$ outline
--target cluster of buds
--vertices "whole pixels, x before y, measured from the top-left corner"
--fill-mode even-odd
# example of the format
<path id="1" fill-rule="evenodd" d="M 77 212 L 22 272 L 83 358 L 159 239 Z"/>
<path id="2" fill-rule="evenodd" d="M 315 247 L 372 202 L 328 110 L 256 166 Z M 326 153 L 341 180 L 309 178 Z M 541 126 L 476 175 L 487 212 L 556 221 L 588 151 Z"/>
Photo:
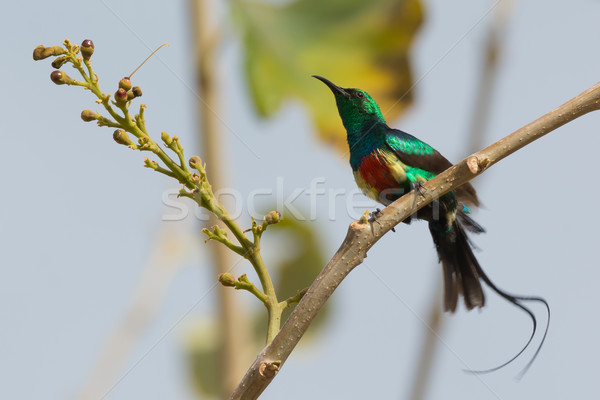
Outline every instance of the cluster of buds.
<path id="1" fill-rule="evenodd" d="M 142 89 L 138 86 L 133 86 L 129 77 L 125 77 L 120 80 L 118 85 L 119 87 L 114 94 L 114 98 L 118 105 L 123 105 L 127 102 L 137 97 L 142 97 Z"/>
<path id="2" fill-rule="evenodd" d="M 84 40 L 81 46 L 71 45 L 70 41 L 65 40 L 66 49 L 59 46 L 46 47 L 42 45 L 36 47 L 33 52 L 33 59 L 37 61 L 45 59 L 49 57 L 56 57 L 51 64 L 56 70 L 51 73 L 50 77 L 53 82 L 58 85 L 69 84 L 73 84 L 75 81 L 64 72 L 59 70 L 64 65 L 72 60 L 69 51 L 74 54 L 78 54 L 81 50 L 82 57 L 87 61 L 93 55 L 94 47 L 92 40 Z"/>

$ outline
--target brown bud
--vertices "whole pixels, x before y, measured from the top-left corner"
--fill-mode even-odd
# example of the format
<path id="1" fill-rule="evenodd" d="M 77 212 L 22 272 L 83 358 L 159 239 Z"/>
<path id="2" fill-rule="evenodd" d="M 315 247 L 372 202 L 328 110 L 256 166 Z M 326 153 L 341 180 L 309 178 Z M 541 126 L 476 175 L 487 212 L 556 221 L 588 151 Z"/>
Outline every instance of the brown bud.
<path id="1" fill-rule="evenodd" d="M 142 95 L 142 91 L 140 87 L 138 86 L 134 86 L 131 90 L 135 97 L 141 97 Z"/>
<path id="2" fill-rule="evenodd" d="M 271 211 L 265 216 L 265 220 L 268 225 L 270 225 L 275 224 L 279 222 L 281 218 L 281 213 L 277 211 Z"/>
<path id="3" fill-rule="evenodd" d="M 51 73 L 51 79 L 55 84 L 59 85 L 66 84 L 70 84 L 73 80 L 65 73 L 59 70 L 56 70 Z"/>
<path id="4" fill-rule="evenodd" d="M 58 69 L 60 69 L 64 64 L 68 62 L 68 58 L 65 56 L 60 56 L 62 57 L 57 57 L 51 64 L 53 68 Z"/>
<path id="5" fill-rule="evenodd" d="M 58 56 L 66 53 L 66 50 L 59 46 L 46 47 L 39 45 L 34 49 L 33 54 L 33 59 L 37 61 L 37 60 L 41 60 L 47 58 L 51 56 Z"/>
<path id="6" fill-rule="evenodd" d="M 232 274 L 228 273 L 223 273 L 218 275 L 218 280 L 223 286 L 230 287 L 235 287 L 235 279 Z"/>
<path id="7" fill-rule="evenodd" d="M 113 139 L 119 144 L 123 145 L 130 146 L 134 144 L 125 131 L 118 129 L 114 131 L 113 135 Z"/>
<path id="8" fill-rule="evenodd" d="M 83 41 L 81 45 L 81 49 L 80 49 L 83 59 L 88 60 L 89 60 L 92 55 L 94 52 L 94 45 L 92 41 L 92 40 L 87 39 Z"/>
<path id="9" fill-rule="evenodd" d="M 189 160 L 189 165 L 191 168 L 199 170 L 203 168 L 202 165 L 202 161 L 200 157 L 198 156 L 192 156 Z"/>
<path id="10" fill-rule="evenodd" d="M 81 111 L 81 119 L 86 122 L 88 122 L 95 121 L 100 115 L 96 112 L 88 109 Z"/>
<path id="11" fill-rule="evenodd" d="M 127 93 L 124 89 L 120 88 L 115 92 L 114 97 L 117 102 L 125 102 L 127 99 Z"/>

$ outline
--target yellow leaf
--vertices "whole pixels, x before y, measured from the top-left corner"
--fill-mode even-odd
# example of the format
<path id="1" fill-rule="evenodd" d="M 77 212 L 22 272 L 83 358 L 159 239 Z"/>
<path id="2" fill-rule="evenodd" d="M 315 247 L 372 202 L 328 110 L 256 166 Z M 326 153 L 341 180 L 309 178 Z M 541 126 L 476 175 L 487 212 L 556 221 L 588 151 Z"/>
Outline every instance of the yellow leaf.
<path id="1" fill-rule="evenodd" d="M 341 86 L 365 89 L 376 99 L 386 118 L 393 119 L 399 116 L 413 100 L 410 91 L 413 82 L 408 55 L 413 39 L 422 21 L 423 12 L 420 0 L 299 0 L 281 5 L 244 0 L 233 2 L 233 10 L 243 35 L 247 79 L 253 101 L 259 115 L 269 116 L 279 109 L 285 99 L 292 98 L 301 100 L 308 106 L 319 132 L 319 137 L 343 152 L 347 152 L 346 135 L 331 96 L 311 75 L 315 74 L 324 76 Z"/>

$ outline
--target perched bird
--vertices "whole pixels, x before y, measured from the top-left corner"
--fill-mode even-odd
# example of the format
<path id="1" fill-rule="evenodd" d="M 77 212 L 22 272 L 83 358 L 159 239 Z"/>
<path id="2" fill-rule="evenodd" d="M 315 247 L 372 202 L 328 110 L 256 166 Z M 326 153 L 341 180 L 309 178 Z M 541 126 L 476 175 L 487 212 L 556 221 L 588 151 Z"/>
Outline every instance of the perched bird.
<path id="1" fill-rule="evenodd" d="M 343 88 L 320 76 L 312 76 L 323 82 L 333 92 L 342 122 L 347 132 L 347 139 L 350 151 L 350 162 L 357 185 L 369 197 L 387 206 L 404 194 L 416 188 L 420 191 L 420 185 L 453 165 L 430 145 L 403 131 L 391 128 L 387 124 L 378 106 L 371 96 L 362 90 Z M 454 313 L 461 295 L 468 310 L 486 305 L 481 280 L 496 293 L 527 313 L 533 321 L 533 331 L 528 341 L 521 351 L 507 362 L 490 370 L 470 372 L 490 372 L 506 365 L 518 357 L 530 344 L 536 332 L 537 322 L 534 313 L 524 305 L 522 301 L 537 301 L 544 304 L 548 312 L 548 325 L 550 311 L 547 303 L 543 298 L 513 295 L 500 290 L 486 275 L 476 259 L 466 232 L 481 233 L 485 230 L 469 216 L 471 207 L 476 207 L 480 205 L 475 188 L 468 182 L 417 212 L 417 218 L 427 221 L 443 269 L 444 283 L 444 309 Z M 527 370 L 537 355 L 545 339 L 548 328 L 547 324 L 544 335 L 536 352 L 522 373 Z"/>

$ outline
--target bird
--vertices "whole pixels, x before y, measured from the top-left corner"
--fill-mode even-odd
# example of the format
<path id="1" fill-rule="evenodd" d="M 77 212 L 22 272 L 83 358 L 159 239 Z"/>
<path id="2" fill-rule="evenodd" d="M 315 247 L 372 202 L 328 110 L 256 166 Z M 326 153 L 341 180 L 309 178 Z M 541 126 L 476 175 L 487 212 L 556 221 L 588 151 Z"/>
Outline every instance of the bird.
<path id="1" fill-rule="evenodd" d="M 366 91 L 355 88 L 342 88 L 320 75 L 312 75 L 327 86 L 334 95 L 339 114 L 346 132 L 350 155 L 350 163 L 357 186 L 370 198 L 386 206 L 412 190 L 421 191 L 421 185 L 452 166 L 451 162 L 430 145 L 403 131 L 388 126 L 376 101 Z M 443 303 L 445 312 L 455 312 L 461 296 L 467 310 L 484 307 L 486 300 L 482 285 L 484 283 L 497 294 L 528 314 L 532 321 L 533 329 L 528 341 L 516 355 L 506 362 L 496 367 L 484 370 L 468 370 L 475 373 L 486 373 L 500 369 L 518 358 L 532 342 L 537 328 L 537 316 L 522 302 L 533 301 L 542 303 L 547 310 L 548 319 L 542 339 L 534 355 L 519 376 L 524 375 L 537 356 L 545 340 L 550 320 L 550 309 L 546 300 L 541 297 L 510 294 L 497 287 L 484 272 L 473 252 L 473 246 L 466 231 L 477 234 L 486 232 L 471 216 L 471 208 L 481 206 L 476 190 L 470 183 L 465 183 L 417 212 L 416 218 L 427 221 L 443 272 L 444 292 Z M 371 215 L 376 219 L 379 210 Z M 410 224 L 411 218 L 402 222 Z"/>

